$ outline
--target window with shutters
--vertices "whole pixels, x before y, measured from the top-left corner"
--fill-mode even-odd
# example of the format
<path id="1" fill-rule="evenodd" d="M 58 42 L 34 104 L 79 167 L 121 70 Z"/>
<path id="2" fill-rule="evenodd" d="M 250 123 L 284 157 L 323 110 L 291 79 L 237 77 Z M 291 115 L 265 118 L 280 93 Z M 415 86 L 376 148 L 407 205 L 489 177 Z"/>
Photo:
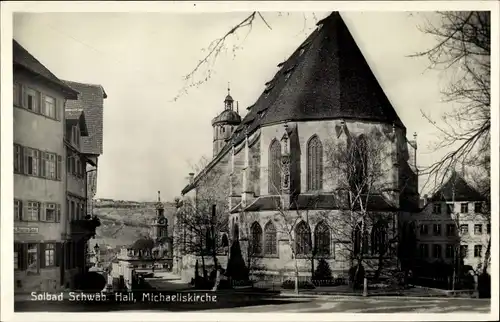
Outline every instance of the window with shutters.
<path id="1" fill-rule="evenodd" d="M 316 225 L 314 232 L 314 243 L 315 251 L 316 255 L 321 256 L 330 256 L 330 244 L 331 240 L 330 229 L 328 225 L 322 221 Z"/>
<path id="2" fill-rule="evenodd" d="M 57 180 L 61 180 L 62 174 L 62 156 L 58 155 L 57 155 L 56 172 L 56 178 Z"/>
<path id="3" fill-rule="evenodd" d="M 39 244 L 28 244 L 27 247 L 27 273 L 32 273 L 36 274 L 39 273 Z"/>
<path id="4" fill-rule="evenodd" d="M 45 259 L 45 267 L 55 266 L 56 265 L 55 254 L 56 251 L 55 248 L 56 245 L 51 243 L 52 244 L 45 244 L 45 249 L 44 253 Z"/>
<path id="5" fill-rule="evenodd" d="M 323 149 L 322 144 L 318 137 L 315 135 L 308 141 L 307 148 L 307 191 L 318 191 L 322 189 L 323 180 Z"/>
<path id="6" fill-rule="evenodd" d="M 275 225 L 270 221 L 265 225 L 264 230 L 264 254 L 267 255 L 277 255 L 277 231 Z"/>
<path id="7" fill-rule="evenodd" d="M 47 203 L 45 207 L 45 221 L 50 222 L 55 222 L 56 220 L 56 215 L 57 207 L 55 203 Z"/>
<path id="8" fill-rule="evenodd" d="M 40 217 L 40 203 L 38 202 L 32 201 L 28 201 L 27 204 L 24 220 L 29 221 L 38 221 Z"/>
<path id="9" fill-rule="evenodd" d="M 29 110 L 38 113 L 40 112 L 40 92 L 30 88 L 26 88 L 25 95 L 25 107 Z"/>
<path id="10" fill-rule="evenodd" d="M 14 144 L 14 172 L 17 173 L 22 173 L 23 169 L 22 168 L 23 159 L 22 155 L 23 150 L 21 146 L 17 144 Z"/>
<path id="11" fill-rule="evenodd" d="M 52 96 L 45 95 L 43 105 L 43 112 L 42 114 L 50 118 L 55 119 L 56 119 L 56 103 L 55 98 L 51 97 Z"/>
<path id="12" fill-rule="evenodd" d="M 23 152 L 24 156 L 24 173 L 28 175 L 38 176 L 39 174 L 39 170 L 40 152 L 37 150 L 25 147 Z"/>
<path id="13" fill-rule="evenodd" d="M 46 178 L 54 180 L 57 178 L 56 175 L 56 169 L 57 155 L 53 153 L 42 152 L 42 154 L 41 161 L 42 159 L 41 168 L 42 171 L 41 175 Z"/>
<path id="14" fill-rule="evenodd" d="M 14 221 L 21 221 L 22 219 L 22 202 L 19 200 L 14 200 Z"/>
<path id="15" fill-rule="evenodd" d="M 303 221 L 302 221 L 296 226 L 295 231 L 295 246 L 296 254 L 299 255 L 305 255 L 310 253 L 311 249 L 311 233 L 309 228 L 307 224 Z"/>
<path id="16" fill-rule="evenodd" d="M 268 190 L 270 194 L 279 194 L 281 190 L 281 144 L 277 140 L 273 140 L 270 145 L 269 152 L 269 185 Z"/>
<path id="17" fill-rule="evenodd" d="M 461 209 L 460 212 L 463 213 L 468 213 L 468 203 L 461 203 L 460 205 Z"/>
<path id="18" fill-rule="evenodd" d="M 262 251 L 262 229 L 259 223 L 258 222 L 254 222 L 251 227 L 251 251 L 252 255 L 260 255 Z"/>

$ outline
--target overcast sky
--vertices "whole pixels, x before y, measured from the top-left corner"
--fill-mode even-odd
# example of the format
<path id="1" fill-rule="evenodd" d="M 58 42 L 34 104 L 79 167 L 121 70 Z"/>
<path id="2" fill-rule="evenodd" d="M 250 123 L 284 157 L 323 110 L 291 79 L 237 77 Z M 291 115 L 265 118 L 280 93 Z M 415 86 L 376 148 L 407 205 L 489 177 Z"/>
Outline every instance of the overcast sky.
<path id="1" fill-rule="evenodd" d="M 269 80 L 277 71 L 276 65 L 286 59 L 314 29 L 315 21 L 312 13 L 263 13 L 273 30 L 268 29 L 260 20 L 256 21 L 250 33 L 245 28 L 228 41 L 229 51 L 219 57 L 214 68 L 216 72 L 208 83 L 193 89 L 176 101 L 171 101 L 183 86 L 183 76 L 190 72 L 204 55 L 202 50 L 247 16 L 247 12 L 232 13 L 176 14 L 162 13 L 26 13 L 14 15 L 14 38 L 19 42 L 60 79 L 102 84 L 108 95 L 104 105 L 104 152 L 99 161 L 97 197 L 131 200 L 152 200 L 159 189 L 165 199 L 170 200 L 179 195 L 194 164 L 203 156 L 212 157 L 212 136 L 211 119 L 221 112 L 229 81 L 233 98 L 239 102 L 240 112 L 255 102 Z M 441 103 L 440 88 L 446 85 L 439 73 L 425 70 L 429 63 L 425 60 L 406 57 L 431 46 L 436 41 L 416 28 L 423 23 L 422 16 L 396 12 L 348 12 L 341 14 L 354 38 L 407 129 L 409 138 L 417 131 L 419 147 L 418 165 L 428 165 L 443 154 L 434 152 L 428 145 L 435 142 L 436 131 L 421 115 L 421 109 L 438 119 L 441 114 L 452 107 L 449 103 Z M 234 57 L 232 45 L 241 46 Z M 329 13 L 315 13 L 318 20 Z"/>

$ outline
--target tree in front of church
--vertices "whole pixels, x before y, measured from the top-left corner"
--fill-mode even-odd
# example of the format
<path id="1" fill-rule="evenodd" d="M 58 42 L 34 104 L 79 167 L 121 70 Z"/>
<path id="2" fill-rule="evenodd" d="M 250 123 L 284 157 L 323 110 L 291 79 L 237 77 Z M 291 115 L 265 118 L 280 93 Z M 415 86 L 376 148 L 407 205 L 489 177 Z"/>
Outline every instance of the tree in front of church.
<path id="1" fill-rule="evenodd" d="M 351 266 L 351 272 L 350 277 L 353 287 L 358 286 L 359 275 L 368 270 L 374 271 L 375 279 L 393 270 L 397 244 L 397 227 L 391 227 L 394 223 L 394 215 L 399 206 L 399 197 L 394 191 L 402 192 L 410 182 L 401 182 L 399 168 L 393 165 L 402 162 L 400 146 L 397 142 L 396 129 L 391 130 L 384 130 L 374 129 L 369 133 L 358 135 L 345 131 L 348 140 L 327 142 L 325 169 L 325 177 L 335 184 L 335 202 L 342 211 L 322 211 L 321 216 L 332 230 L 333 242 L 340 247 L 347 256 Z M 392 237 L 390 231 L 396 232 Z"/>
<path id="2" fill-rule="evenodd" d="M 228 211 L 227 195 L 229 184 L 228 177 L 225 175 L 224 170 L 220 165 L 210 168 L 207 160 L 202 159 L 199 164 L 195 169 L 203 173 L 196 178 L 196 182 L 193 182 L 195 195 L 191 197 L 185 195 L 182 201 L 178 200 L 176 202 L 177 209 L 174 239 L 174 243 L 183 253 L 198 256 L 201 260 L 201 267 L 203 274 L 203 278 L 208 279 L 206 260 L 208 258 L 212 258 L 214 269 L 219 265 L 217 256 L 225 251 L 227 247 L 221 238 L 223 233 L 227 233 L 228 223 L 227 209 Z"/>

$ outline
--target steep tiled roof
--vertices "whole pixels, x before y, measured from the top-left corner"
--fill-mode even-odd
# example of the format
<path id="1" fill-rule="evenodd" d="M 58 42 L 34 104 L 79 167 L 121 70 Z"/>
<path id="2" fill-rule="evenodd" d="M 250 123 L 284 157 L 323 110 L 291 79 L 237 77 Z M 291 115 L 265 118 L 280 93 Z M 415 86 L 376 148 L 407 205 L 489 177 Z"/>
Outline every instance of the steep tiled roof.
<path id="1" fill-rule="evenodd" d="M 363 56 L 356 43 L 338 12 L 334 12 L 318 23 L 318 27 L 296 50 L 286 61 L 278 65 L 280 71 L 266 84 L 266 88 L 235 130 L 230 142 L 218 153 L 224 156 L 230 149 L 231 145 L 238 144 L 244 140 L 246 131 L 249 135 L 261 126 L 288 121 L 302 121 L 326 119 L 349 119 L 373 121 L 392 124 L 401 128 L 405 128 Z M 206 167 L 211 167 L 217 162 L 217 157 Z M 184 189 L 183 193 L 193 188 L 192 184 Z"/>
<path id="2" fill-rule="evenodd" d="M 78 99 L 74 101 L 68 101 L 65 109 L 83 109 L 86 119 L 89 136 L 82 138 L 82 153 L 98 155 L 103 154 L 103 100 L 108 96 L 101 85 L 93 84 L 81 83 L 70 81 L 63 81 L 68 85 L 79 92 Z"/>
<path id="3" fill-rule="evenodd" d="M 431 199 L 433 201 L 474 201 L 483 201 L 485 198 L 475 189 L 468 184 L 464 178 L 454 171 L 448 180 L 438 191 L 434 193 Z"/>
<path id="4" fill-rule="evenodd" d="M 84 109 L 70 109 L 66 108 L 65 111 L 65 117 L 67 124 L 74 124 L 79 123 L 80 127 L 81 135 L 84 136 L 88 136 L 88 131 L 85 118 L 85 114 L 83 110 Z"/>
<path id="5" fill-rule="evenodd" d="M 73 89 L 66 84 L 57 77 L 39 61 L 15 40 L 13 40 L 13 61 L 14 67 L 18 67 L 28 71 L 42 78 L 51 85 L 55 87 L 64 93 L 67 99 L 76 99 L 78 92 Z"/>

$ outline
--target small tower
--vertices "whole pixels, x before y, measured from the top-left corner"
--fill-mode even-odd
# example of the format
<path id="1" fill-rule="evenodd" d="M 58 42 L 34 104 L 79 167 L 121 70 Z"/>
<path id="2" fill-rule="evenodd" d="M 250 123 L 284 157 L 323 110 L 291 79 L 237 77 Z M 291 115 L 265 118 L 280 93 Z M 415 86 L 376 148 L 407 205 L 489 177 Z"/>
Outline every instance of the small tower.
<path id="1" fill-rule="evenodd" d="M 238 103 L 237 101 L 236 112 L 234 109 L 234 101 L 230 93 L 229 83 L 228 86 L 228 93 L 224 101 L 224 110 L 216 117 L 212 120 L 213 134 L 213 156 L 215 157 L 225 145 L 227 141 L 231 138 L 232 134 L 236 128 L 241 122 L 241 118 L 239 114 L 238 107 Z"/>
<path id="2" fill-rule="evenodd" d="M 158 200 L 155 206 L 156 210 L 157 216 L 153 223 L 152 232 L 152 236 L 155 241 L 160 242 L 168 237 L 168 222 L 164 215 L 164 206 L 160 198 L 160 191 L 158 191 Z"/>

